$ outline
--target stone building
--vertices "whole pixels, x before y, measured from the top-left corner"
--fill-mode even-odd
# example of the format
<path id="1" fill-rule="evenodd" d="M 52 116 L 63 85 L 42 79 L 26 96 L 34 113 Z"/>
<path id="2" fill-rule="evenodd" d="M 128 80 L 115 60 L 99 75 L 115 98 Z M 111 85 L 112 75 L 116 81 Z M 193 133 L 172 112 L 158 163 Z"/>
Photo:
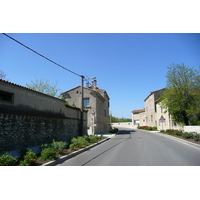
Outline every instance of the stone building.
<path id="1" fill-rule="evenodd" d="M 97 87 L 97 82 L 98 81 L 94 80 L 91 87 L 89 87 L 88 83 L 83 89 L 83 103 L 84 109 L 88 111 L 87 114 L 88 130 L 88 134 L 95 134 L 107 132 L 110 130 L 109 108 L 109 101 L 110 99 L 106 91 Z M 63 93 L 62 94 L 62 95 L 64 99 L 69 105 L 73 105 L 77 107 L 81 107 L 81 86 L 78 86 Z"/>
<path id="2" fill-rule="evenodd" d="M 73 107 L 65 104 L 65 101 L 27 88 L 10 82 L 6 81 L 0 79 L 0 151 L 6 151 L 18 149 L 27 147 L 31 147 L 36 146 L 47 143 L 54 139 L 58 141 L 61 140 L 65 141 L 73 137 L 80 135 L 81 109 Z M 84 111 L 84 132 L 86 135 L 87 129 L 87 111 Z"/>
<path id="3" fill-rule="evenodd" d="M 133 110 L 132 113 L 132 123 L 133 127 L 141 126 L 145 126 L 146 125 L 145 118 L 145 109 L 141 109 L 137 110 Z"/>
<path id="4" fill-rule="evenodd" d="M 156 103 L 161 94 L 165 91 L 165 88 L 157 90 L 150 92 L 150 93 L 146 98 L 144 101 L 145 111 L 146 122 L 146 126 L 157 126 L 158 124 L 158 119 L 156 119 L 160 116 L 157 115 L 157 103 Z"/>
<path id="5" fill-rule="evenodd" d="M 176 129 L 181 130 L 184 128 L 173 121 L 171 116 L 168 111 L 161 106 L 161 101 L 160 103 L 159 98 L 165 90 L 165 88 L 163 88 L 161 89 L 150 92 L 150 94 L 146 97 L 144 101 L 144 105 L 145 109 L 133 110 L 132 113 L 132 123 L 133 127 L 137 127 L 138 125 L 143 126 L 151 126 L 153 127 L 155 126 L 159 129 L 157 130 Z"/>

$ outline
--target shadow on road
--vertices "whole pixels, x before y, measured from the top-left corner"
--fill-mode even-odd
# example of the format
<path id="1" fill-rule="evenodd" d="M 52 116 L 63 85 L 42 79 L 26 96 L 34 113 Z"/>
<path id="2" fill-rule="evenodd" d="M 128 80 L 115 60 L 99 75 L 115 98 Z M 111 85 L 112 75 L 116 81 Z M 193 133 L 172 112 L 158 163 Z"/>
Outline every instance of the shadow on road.
<path id="1" fill-rule="evenodd" d="M 118 131 L 117 135 L 121 135 L 130 134 L 133 132 L 137 132 L 133 130 L 119 130 L 119 133 Z"/>

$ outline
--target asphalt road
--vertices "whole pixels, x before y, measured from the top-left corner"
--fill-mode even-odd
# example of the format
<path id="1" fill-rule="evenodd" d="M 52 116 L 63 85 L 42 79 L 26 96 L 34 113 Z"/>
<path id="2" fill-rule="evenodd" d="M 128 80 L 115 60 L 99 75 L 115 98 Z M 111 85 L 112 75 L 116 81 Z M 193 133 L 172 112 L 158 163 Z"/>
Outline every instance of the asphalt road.
<path id="1" fill-rule="evenodd" d="M 124 129 L 126 128 L 120 130 L 118 134 L 107 141 L 93 148 L 70 159 L 64 162 L 57 165 L 58 166 L 200 166 L 200 148 L 192 145 L 186 144 L 171 138 L 163 134 L 157 133 L 153 133 L 145 131 L 134 129 Z"/>

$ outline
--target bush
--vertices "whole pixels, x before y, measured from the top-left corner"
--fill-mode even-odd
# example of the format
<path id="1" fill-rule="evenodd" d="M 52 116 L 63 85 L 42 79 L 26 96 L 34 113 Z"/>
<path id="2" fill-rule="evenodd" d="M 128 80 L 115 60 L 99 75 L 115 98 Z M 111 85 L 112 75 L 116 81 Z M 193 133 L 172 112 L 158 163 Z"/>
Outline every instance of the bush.
<path id="1" fill-rule="evenodd" d="M 171 129 L 167 129 L 165 132 L 165 133 L 170 135 L 174 135 L 174 131 L 176 130 Z"/>
<path id="2" fill-rule="evenodd" d="M 44 151 L 43 149 L 39 158 L 39 160 L 43 161 L 48 160 L 55 160 L 56 158 L 56 150 L 54 148 L 50 147 L 47 148 L 44 149 Z"/>
<path id="3" fill-rule="evenodd" d="M 37 156 L 36 155 L 32 150 L 28 150 L 24 156 L 24 160 L 22 161 L 20 161 L 20 166 L 29 166 L 34 165 L 35 161 L 37 160 Z"/>
<path id="4" fill-rule="evenodd" d="M 62 153 L 65 149 L 67 144 L 66 142 L 55 142 L 55 140 L 53 140 L 53 144 L 52 142 L 51 146 L 54 150 L 55 148 L 56 153 L 58 154 Z"/>
<path id="5" fill-rule="evenodd" d="M 0 156 L 0 166 L 15 166 L 17 164 L 18 160 L 17 158 L 12 156 L 9 154 L 4 154 Z"/>
<path id="6" fill-rule="evenodd" d="M 70 146 L 70 149 L 79 148 L 81 148 L 87 146 L 88 142 L 86 141 L 84 137 L 80 137 L 80 136 L 76 138 L 72 138 Z"/>
<path id="7" fill-rule="evenodd" d="M 111 133 L 118 133 L 119 129 L 118 131 L 118 128 L 115 128 L 109 131 Z"/>
<path id="8" fill-rule="evenodd" d="M 155 126 L 156 127 L 146 126 L 142 126 L 138 127 L 138 129 L 142 129 L 152 131 L 157 131 L 157 127 Z"/>
<path id="9" fill-rule="evenodd" d="M 187 139 L 193 139 L 194 134 L 192 133 L 185 132 L 182 134 L 182 138 L 183 137 Z"/>
<path id="10" fill-rule="evenodd" d="M 175 130 L 174 133 L 176 136 L 182 136 L 183 134 L 183 132 L 178 130 Z"/>
<path id="11" fill-rule="evenodd" d="M 90 142 L 90 136 L 86 135 L 83 136 L 86 141 L 89 142 Z"/>
<path id="12" fill-rule="evenodd" d="M 156 126 L 151 128 L 154 129 L 152 130 L 157 131 L 158 130 Z"/>
<path id="13" fill-rule="evenodd" d="M 92 136 L 89 136 L 90 143 L 94 143 L 98 142 L 99 138 L 99 137 L 95 135 L 90 135 Z"/>
<path id="14" fill-rule="evenodd" d="M 193 139 L 196 141 L 200 141 L 200 134 L 196 134 L 198 133 L 194 134 Z"/>
<path id="15" fill-rule="evenodd" d="M 138 126 L 138 129 L 144 129 L 148 127 L 149 126 Z"/>
<path id="16" fill-rule="evenodd" d="M 160 130 L 160 133 L 165 133 L 165 130 Z"/>

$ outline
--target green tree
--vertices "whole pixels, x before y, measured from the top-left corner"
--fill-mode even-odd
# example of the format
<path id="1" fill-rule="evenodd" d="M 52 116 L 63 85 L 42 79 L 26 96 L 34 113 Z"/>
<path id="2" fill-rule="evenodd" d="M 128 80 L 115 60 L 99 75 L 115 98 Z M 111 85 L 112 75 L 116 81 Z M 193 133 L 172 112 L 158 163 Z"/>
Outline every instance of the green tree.
<path id="1" fill-rule="evenodd" d="M 128 118 L 124 118 L 122 117 L 123 118 L 118 118 L 111 115 L 110 117 L 111 119 L 111 123 L 125 122 L 130 122 L 133 120 Z"/>
<path id="2" fill-rule="evenodd" d="M 38 80 L 40 79 L 35 78 L 35 81 L 31 81 L 31 83 L 25 85 L 29 88 L 45 94 L 49 94 L 48 95 L 60 98 L 60 94 L 57 93 L 61 90 L 57 88 L 57 83 L 55 84 L 51 84 L 49 80 L 45 79 L 47 80 L 42 79 Z"/>
<path id="3" fill-rule="evenodd" d="M 176 64 L 172 63 L 169 68 L 168 66 L 168 71 L 166 76 L 167 80 L 167 87 L 165 91 L 162 95 L 160 99 L 164 108 L 168 109 L 169 112 L 172 116 L 173 120 L 177 122 L 177 123 L 181 123 L 185 125 L 189 125 L 192 121 L 196 120 L 197 121 L 199 120 L 200 106 L 200 88 L 200 84 L 199 71 L 192 68 L 187 67 L 183 64 Z"/>

